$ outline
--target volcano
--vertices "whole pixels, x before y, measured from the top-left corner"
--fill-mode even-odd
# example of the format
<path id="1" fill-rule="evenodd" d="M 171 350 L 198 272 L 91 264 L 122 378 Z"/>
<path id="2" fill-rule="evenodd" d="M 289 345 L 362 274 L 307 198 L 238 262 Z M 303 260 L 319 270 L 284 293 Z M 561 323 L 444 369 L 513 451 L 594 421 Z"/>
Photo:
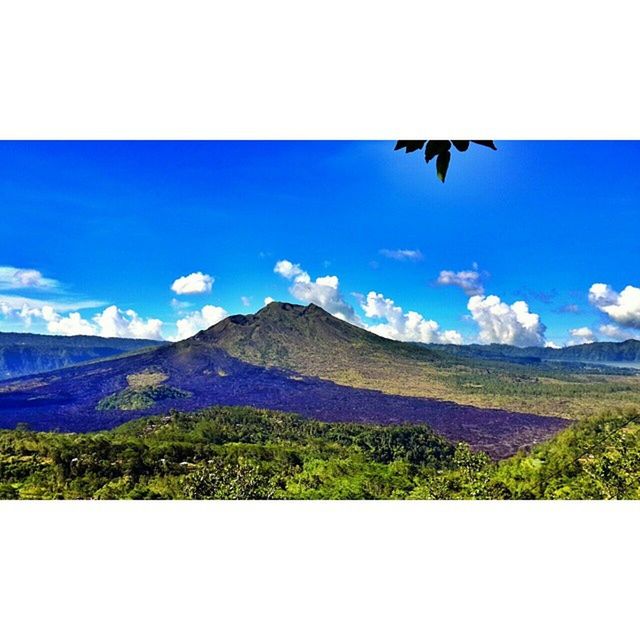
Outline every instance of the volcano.
<path id="1" fill-rule="evenodd" d="M 386 339 L 330 315 L 316 305 L 305 306 L 273 302 L 255 314 L 231 316 L 188 339 L 141 352 L 6 381 L 0 384 L 0 427 L 13 428 L 21 422 L 36 430 L 90 431 L 113 427 L 140 416 L 166 413 L 172 410 L 189 411 L 216 405 L 234 405 L 286 411 L 329 422 L 358 422 L 383 424 L 424 423 L 454 441 L 464 441 L 499 458 L 507 455 L 548 437 L 568 423 L 559 418 L 463 405 L 428 397 L 387 393 L 371 388 L 363 388 L 362 380 L 375 382 L 379 371 L 395 377 L 410 390 L 413 376 L 421 376 L 428 389 L 430 370 L 447 366 L 449 356 L 424 347 Z"/>

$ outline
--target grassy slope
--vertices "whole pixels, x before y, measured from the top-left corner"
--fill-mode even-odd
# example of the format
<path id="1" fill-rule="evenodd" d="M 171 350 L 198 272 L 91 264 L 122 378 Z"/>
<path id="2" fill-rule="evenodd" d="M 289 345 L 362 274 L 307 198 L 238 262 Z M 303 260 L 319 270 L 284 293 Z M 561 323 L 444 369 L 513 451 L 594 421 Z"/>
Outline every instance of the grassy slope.
<path id="1" fill-rule="evenodd" d="M 273 303 L 255 315 L 231 317 L 198 335 L 198 340 L 207 341 L 223 348 L 232 355 L 253 364 L 281 367 L 356 387 L 379 390 L 388 393 L 421 397 L 431 397 L 488 408 L 498 408 L 571 418 L 582 417 L 596 411 L 640 404 L 640 376 L 602 375 L 568 373 L 546 367 L 467 359 L 413 345 L 387 340 L 334 318 L 313 304 L 308 307 Z"/>

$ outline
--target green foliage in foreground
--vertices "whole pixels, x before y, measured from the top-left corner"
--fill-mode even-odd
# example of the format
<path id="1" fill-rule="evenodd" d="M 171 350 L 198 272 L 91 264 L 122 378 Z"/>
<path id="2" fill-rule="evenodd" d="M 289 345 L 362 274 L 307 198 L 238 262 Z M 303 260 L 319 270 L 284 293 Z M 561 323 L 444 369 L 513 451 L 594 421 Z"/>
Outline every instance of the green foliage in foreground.
<path id="1" fill-rule="evenodd" d="M 407 499 L 509 499 L 568 498 L 581 499 L 640 498 L 640 421 L 637 413 L 622 413 L 585 420 L 532 451 L 498 463 L 462 444 L 454 445 L 424 426 L 383 427 L 351 424 L 326 424 L 293 415 L 254 409 L 220 407 L 199 412 L 141 419 L 113 430 L 86 434 L 38 433 L 25 429 L 0 431 L 0 499 Z"/>
<path id="2" fill-rule="evenodd" d="M 498 494 L 504 491 L 504 497 L 522 499 L 640 499 L 640 413 L 636 411 L 626 411 L 589 418 L 557 435 L 554 439 L 537 447 L 528 455 L 520 454 L 505 461 L 497 467 L 492 479 L 493 489 Z"/>

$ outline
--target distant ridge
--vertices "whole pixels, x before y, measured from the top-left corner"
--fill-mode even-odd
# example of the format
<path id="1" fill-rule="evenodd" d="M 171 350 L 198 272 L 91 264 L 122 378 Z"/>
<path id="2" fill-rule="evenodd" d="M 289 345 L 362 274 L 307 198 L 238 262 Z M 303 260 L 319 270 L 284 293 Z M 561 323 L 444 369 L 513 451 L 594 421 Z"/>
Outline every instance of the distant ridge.
<path id="1" fill-rule="evenodd" d="M 92 336 L 64 336 L 9 332 L 5 333 L 0 332 L 0 379 L 5 379 L 49 371 L 91 360 L 109 357 L 132 351 L 155 346 L 162 344 L 160 341 L 122 338 L 108 338 Z"/>
<path id="2" fill-rule="evenodd" d="M 640 363 L 640 340 L 630 339 L 622 342 L 596 342 L 559 348 L 526 347 L 522 348 L 508 345 L 493 344 L 489 345 L 428 345 L 432 349 L 438 351 L 465 357 L 516 360 L 521 359 L 531 359 L 576 362 L 609 363 Z"/>

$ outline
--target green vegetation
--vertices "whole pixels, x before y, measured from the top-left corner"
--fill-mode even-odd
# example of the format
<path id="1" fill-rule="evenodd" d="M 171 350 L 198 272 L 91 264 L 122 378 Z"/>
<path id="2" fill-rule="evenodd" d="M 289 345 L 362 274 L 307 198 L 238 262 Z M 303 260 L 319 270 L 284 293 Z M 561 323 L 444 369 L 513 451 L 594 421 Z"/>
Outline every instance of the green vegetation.
<path id="1" fill-rule="evenodd" d="M 256 314 L 228 318 L 200 334 L 189 344 L 183 343 L 186 350 L 202 342 L 222 348 L 235 357 L 253 364 L 278 367 L 354 387 L 378 390 L 390 394 L 434 398 L 486 408 L 495 408 L 576 419 L 609 409 L 623 409 L 640 404 L 640 376 L 632 369 L 609 374 L 603 366 L 590 371 L 577 363 L 545 362 L 534 356 L 522 362 L 522 354 L 531 350 L 497 346 L 477 347 L 424 346 L 388 340 L 333 317 L 315 305 L 303 306 L 273 302 Z M 614 357 L 627 360 L 636 352 L 634 341 L 611 347 L 587 345 L 560 350 L 595 357 L 596 351 L 603 358 Z M 515 353 L 520 361 L 501 360 L 495 358 L 515 358 Z M 543 354 L 557 350 L 539 349 Z"/>
<path id="2" fill-rule="evenodd" d="M 613 409 L 624 410 L 640 404 L 640 375 L 614 375 L 571 373 L 550 369 L 537 369 L 530 366 L 493 362 L 485 365 L 480 362 L 473 366 L 460 366 L 451 369 L 447 374 L 451 398 L 460 403 L 576 419 L 582 419 L 594 414 Z"/>
<path id="3" fill-rule="evenodd" d="M 152 406 L 159 400 L 191 397 L 192 393 L 185 391 L 166 385 L 156 385 L 139 388 L 129 387 L 123 390 L 110 395 L 100 401 L 96 406 L 97 409 L 102 411 L 109 410 L 138 410 L 147 408 Z"/>
<path id="4" fill-rule="evenodd" d="M 128 387 L 104 398 L 98 402 L 95 408 L 102 411 L 111 410 L 141 410 L 152 406 L 159 400 L 191 397 L 193 393 L 162 384 L 169 377 L 161 371 L 147 369 L 127 376 Z"/>
<path id="5" fill-rule="evenodd" d="M 491 499 L 599 499 L 640 498 L 640 413 L 620 412 L 586 420 L 531 450 L 498 463 L 463 444 L 454 445 L 427 427 L 411 425 L 392 427 L 351 424 L 327 424 L 284 413 L 245 408 L 218 407 L 202 411 L 136 420 L 110 431 L 81 434 L 31 432 L 25 424 L 14 430 L 0 430 L 0 499 Z"/>
<path id="6" fill-rule="evenodd" d="M 528 455 L 520 454 L 498 465 L 492 479 L 492 491 L 506 498 L 523 499 L 640 499 L 640 412 L 628 411 L 592 417 L 559 434 L 552 440 L 537 447 Z"/>

